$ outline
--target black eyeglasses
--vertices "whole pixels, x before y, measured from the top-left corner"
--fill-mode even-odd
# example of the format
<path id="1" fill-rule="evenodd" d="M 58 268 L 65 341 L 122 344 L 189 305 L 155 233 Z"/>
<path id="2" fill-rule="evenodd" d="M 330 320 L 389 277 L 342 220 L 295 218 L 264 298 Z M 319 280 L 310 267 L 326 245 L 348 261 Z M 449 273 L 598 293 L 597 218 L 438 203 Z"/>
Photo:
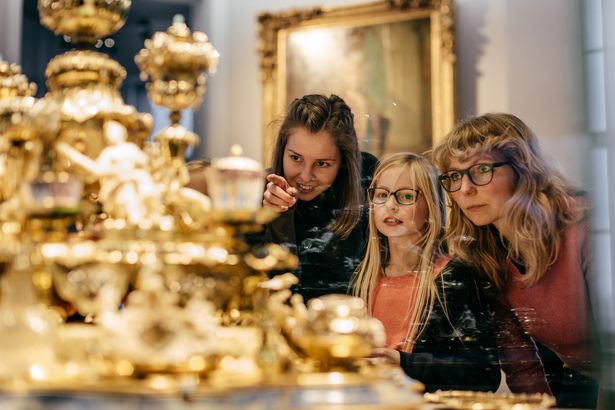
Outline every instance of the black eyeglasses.
<path id="1" fill-rule="evenodd" d="M 398 204 L 403 205 L 412 205 L 416 203 L 418 199 L 419 191 L 414 189 L 400 189 L 391 193 L 388 189 L 382 188 L 368 188 L 368 194 L 369 200 L 374 204 L 384 204 L 388 199 L 390 195 L 393 195 Z"/>
<path id="2" fill-rule="evenodd" d="M 489 184 L 493 178 L 493 169 L 499 167 L 510 164 L 507 162 L 496 162 L 494 163 L 482 163 L 476 164 L 468 168 L 461 170 L 455 170 L 449 171 L 439 176 L 439 181 L 442 187 L 448 192 L 456 192 L 461 188 L 463 175 L 468 175 L 468 177 L 473 184 L 477 186 L 483 186 Z"/>

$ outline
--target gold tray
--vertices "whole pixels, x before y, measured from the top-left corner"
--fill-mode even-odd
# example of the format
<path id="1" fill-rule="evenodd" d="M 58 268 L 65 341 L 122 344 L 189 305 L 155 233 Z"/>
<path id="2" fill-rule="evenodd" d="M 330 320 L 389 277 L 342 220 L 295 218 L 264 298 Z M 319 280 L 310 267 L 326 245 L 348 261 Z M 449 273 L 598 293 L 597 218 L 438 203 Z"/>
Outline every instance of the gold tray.
<path id="1" fill-rule="evenodd" d="M 206 376 L 195 373 L 174 374 L 166 369 L 167 373 L 153 373 L 143 377 L 98 377 L 89 379 L 59 378 L 44 380 L 0 380 L 0 394 L 66 394 L 70 395 L 89 394 L 108 395 L 112 396 L 137 395 L 145 397 L 180 397 L 187 395 L 194 399 L 215 396 L 229 396 L 240 393 L 264 391 L 268 390 L 273 392 L 294 391 L 305 389 L 334 389 L 355 388 L 363 386 L 375 386 L 383 383 L 390 385 L 390 389 L 397 389 L 401 392 L 419 393 L 423 384 L 400 386 L 390 380 L 375 376 L 362 375 L 357 373 L 335 372 L 293 374 L 283 374 L 255 379 L 251 381 L 238 379 L 231 383 L 212 383 Z"/>
<path id="2" fill-rule="evenodd" d="M 423 396 L 428 403 L 442 404 L 451 409 L 470 410 L 532 410 L 545 409 L 555 405 L 555 398 L 546 394 L 502 394 L 485 392 L 463 391 L 443 391 L 439 390 L 433 393 L 427 393 Z"/>

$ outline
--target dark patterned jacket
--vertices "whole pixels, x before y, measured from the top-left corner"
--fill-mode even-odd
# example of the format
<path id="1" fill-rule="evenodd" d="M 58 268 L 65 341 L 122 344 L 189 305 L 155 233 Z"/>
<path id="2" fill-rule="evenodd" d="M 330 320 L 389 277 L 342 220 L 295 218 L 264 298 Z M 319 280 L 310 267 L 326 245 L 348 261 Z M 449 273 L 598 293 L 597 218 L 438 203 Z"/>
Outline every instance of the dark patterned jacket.
<path id="1" fill-rule="evenodd" d="M 299 257 L 299 268 L 293 272 L 299 279 L 299 284 L 294 287 L 293 291 L 302 294 L 305 300 L 331 293 L 347 293 L 350 278 L 361 260 L 367 243 L 368 221 L 368 207 L 366 201 L 362 208 L 359 222 L 347 238 L 342 238 L 336 235 L 327 228 L 340 212 L 339 206 L 342 181 L 338 178 L 328 190 L 310 202 L 298 201 L 296 205 L 267 225 L 265 231 L 265 241 L 284 245 Z M 378 159 L 369 153 L 362 153 L 362 188 L 365 193 L 371 182 Z"/>
<path id="2" fill-rule="evenodd" d="M 401 352 L 401 366 L 407 375 L 425 384 L 426 391 L 445 390 L 468 390 L 495 391 L 499 386 L 501 377 L 498 353 L 492 327 L 490 310 L 483 292 L 487 284 L 479 280 L 474 271 L 455 262 L 449 262 L 440 275 L 436 278 L 440 301 L 436 301 L 425 328 L 418 338 L 411 353 Z"/>

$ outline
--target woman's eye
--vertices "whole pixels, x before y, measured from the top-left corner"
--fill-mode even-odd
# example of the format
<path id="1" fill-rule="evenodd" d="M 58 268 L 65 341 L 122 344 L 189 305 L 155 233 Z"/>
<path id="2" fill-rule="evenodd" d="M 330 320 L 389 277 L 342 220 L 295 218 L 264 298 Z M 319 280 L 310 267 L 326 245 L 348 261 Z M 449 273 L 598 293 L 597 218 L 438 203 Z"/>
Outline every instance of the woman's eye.
<path id="1" fill-rule="evenodd" d="M 451 181 L 457 181 L 461 179 L 461 175 L 463 175 L 459 172 L 452 172 L 448 174 L 448 179 L 449 177 Z"/>
<path id="2" fill-rule="evenodd" d="M 480 173 L 486 173 L 490 172 L 492 167 L 491 166 L 490 164 L 479 164 L 478 169 Z"/>
<path id="3" fill-rule="evenodd" d="M 292 161 L 298 162 L 300 159 L 300 157 L 299 156 L 294 154 L 290 154 L 289 156 Z"/>
<path id="4" fill-rule="evenodd" d="M 323 161 L 319 161 L 317 162 L 316 163 L 316 164 L 318 167 L 325 168 L 330 166 L 331 165 L 327 162 Z"/>

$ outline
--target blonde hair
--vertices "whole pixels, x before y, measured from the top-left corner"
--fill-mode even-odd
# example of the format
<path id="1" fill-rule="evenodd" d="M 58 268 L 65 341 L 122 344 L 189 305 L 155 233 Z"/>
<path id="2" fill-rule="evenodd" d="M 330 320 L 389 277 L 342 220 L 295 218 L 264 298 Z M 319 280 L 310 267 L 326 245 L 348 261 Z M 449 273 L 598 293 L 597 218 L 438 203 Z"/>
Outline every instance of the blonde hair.
<path id="1" fill-rule="evenodd" d="M 561 230 L 580 219 L 579 213 L 574 210 L 571 202 L 575 193 L 573 188 L 559 172 L 549 165 L 541 151 L 536 137 L 532 130 L 516 116 L 504 113 L 490 113 L 463 121 L 434 148 L 431 159 L 442 172 L 448 170 L 452 158 L 463 162 L 474 156 L 482 154 L 494 154 L 510 164 L 515 174 L 515 190 L 503 213 L 504 225 L 512 228 L 515 237 L 507 238 L 508 244 L 493 225 L 476 226 L 464 216 L 458 205 L 448 196 L 448 226 L 446 239 L 450 253 L 462 261 L 483 271 L 499 290 L 506 290 L 507 278 L 506 262 L 512 260 L 522 263 L 526 269 L 523 279 L 529 287 L 540 280 L 550 265 L 557 259 L 561 244 Z"/>
<path id="2" fill-rule="evenodd" d="M 397 153 L 383 159 L 375 172 L 370 188 L 376 187 L 381 176 L 385 171 L 395 168 L 401 168 L 401 172 L 408 172 L 426 203 L 429 217 L 423 227 L 423 231 L 419 241 L 414 245 L 419 253 L 418 282 L 414 307 L 411 311 L 408 333 L 401 350 L 409 350 L 426 326 L 428 317 L 433 309 L 435 300 L 438 296 L 433 274 L 434 262 L 442 253 L 441 247 L 443 234 L 443 194 L 437 183 L 436 171 L 432 164 L 424 157 L 413 153 Z M 384 275 L 384 268 L 389 262 L 390 257 L 387 238 L 377 230 L 373 215 L 373 207 L 370 202 L 369 221 L 369 236 L 366 253 L 353 277 L 351 284 L 351 293 L 365 300 L 371 314 L 373 306 L 373 295 L 379 275 Z"/>

